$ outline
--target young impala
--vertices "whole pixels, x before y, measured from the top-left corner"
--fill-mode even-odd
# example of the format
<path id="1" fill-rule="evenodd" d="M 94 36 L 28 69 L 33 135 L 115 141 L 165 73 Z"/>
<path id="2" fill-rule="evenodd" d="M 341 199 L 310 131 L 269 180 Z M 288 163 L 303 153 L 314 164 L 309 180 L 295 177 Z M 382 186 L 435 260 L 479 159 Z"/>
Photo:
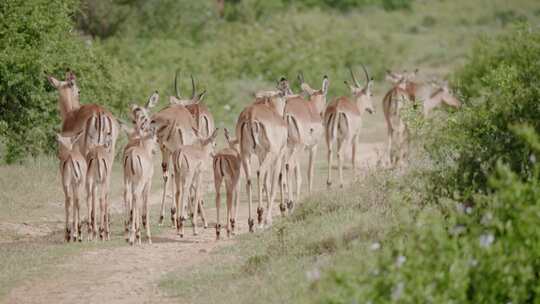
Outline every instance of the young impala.
<path id="1" fill-rule="evenodd" d="M 65 199 L 65 239 L 68 243 L 71 240 L 82 240 L 80 217 L 80 203 L 84 186 L 87 168 L 85 159 L 79 151 L 77 147 L 77 142 L 82 138 L 83 134 L 82 132 L 72 137 L 66 137 L 57 133 L 58 151 L 58 157 L 60 161 L 60 172 Z M 72 222 L 69 223 L 70 213 L 71 208 Z"/>
<path id="2" fill-rule="evenodd" d="M 220 238 L 221 223 L 220 219 L 221 191 L 220 189 L 223 182 L 225 183 L 226 195 L 226 205 L 227 209 L 226 226 L 227 236 L 235 232 L 236 221 L 238 212 L 239 196 L 239 190 L 238 186 L 241 173 L 241 162 L 240 158 L 238 140 L 231 138 L 228 129 L 224 128 L 224 132 L 228 145 L 229 146 L 218 151 L 213 158 L 213 163 L 214 181 L 216 196 L 216 211 L 217 215 L 216 230 L 216 239 Z"/>
<path id="3" fill-rule="evenodd" d="M 366 83 L 362 88 L 351 69 L 350 72 L 353 82 L 352 86 L 346 80 L 345 83 L 351 90 L 352 98 L 342 96 L 335 99 L 327 106 L 324 117 L 326 140 L 328 151 L 328 174 L 327 185 L 331 187 L 332 181 L 331 174 L 334 149 L 333 145 L 336 140 L 337 143 L 337 152 L 339 179 L 340 185 L 343 188 L 343 176 L 342 172 L 344 153 L 344 149 L 352 146 L 352 160 L 353 170 L 356 169 L 356 160 L 359 141 L 359 136 L 362 124 L 362 115 L 366 112 L 373 114 L 374 110 L 372 102 L 372 91 L 373 79 L 370 78 L 366 68 L 362 65 L 366 79 Z"/>
<path id="4" fill-rule="evenodd" d="M 388 162 L 392 167 L 403 163 L 406 158 L 408 150 L 408 130 L 406 125 L 401 116 L 401 111 L 405 105 L 411 101 L 411 96 L 406 89 L 407 85 L 407 78 L 403 77 L 385 96 L 383 99 L 383 108 L 388 134 L 388 143 L 387 148 Z"/>
<path id="5" fill-rule="evenodd" d="M 278 182 L 283 194 L 282 171 L 282 164 L 287 142 L 287 124 L 283 118 L 287 84 L 287 80 L 282 78 L 278 85 L 278 90 L 275 94 L 258 98 L 240 113 L 236 126 L 236 137 L 239 141 L 240 151 L 240 157 L 246 178 L 248 198 L 248 210 L 249 214 L 248 223 L 250 232 L 253 232 L 254 221 L 252 217 L 252 186 L 251 159 L 252 155 L 256 155 L 260 166 L 257 171 L 258 191 L 258 205 L 257 212 L 259 226 L 263 220 L 262 195 L 262 187 L 261 183 L 264 179 L 267 197 L 267 213 L 264 222 L 270 226 L 272 222 L 272 209 L 275 196 L 275 187 Z M 280 206 L 284 206 L 283 195 Z"/>
<path id="6" fill-rule="evenodd" d="M 110 179 L 112 167 L 112 159 L 108 152 L 112 143 L 111 137 L 107 134 L 104 145 L 90 145 L 88 153 L 86 157 L 86 161 L 88 165 L 88 170 L 86 182 L 87 194 L 88 220 L 88 240 L 92 240 L 97 236 L 96 201 L 96 197 L 99 197 L 100 220 L 99 229 L 99 236 L 101 240 L 110 240 L 110 232 L 109 209 L 108 198 Z"/>
<path id="7" fill-rule="evenodd" d="M 298 76 L 303 91 L 308 97 L 308 101 L 299 96 L 288 96 L 284 112 L 285 118 L 288 128 L 288 152 L 286 168 L 294 170 L 296 185 L 296 198 L 300 196 L 301 180 L 301 176 L 299 163 L 297 158 L 300 151 L 305 150 L 309 150 L 308 181 L 308 190 L 310 193 L 312 189 L 314 166 L 314 160 L 316 155 L 317 147 L 324 134 L 323 120 L 322 118 L 326 105 L 326 98 L 329 85 L 329 81 L 327 76 L 323 76 L 322 87 L 320 90 L 313 90 L 304 80 L 303 74 L 301 72 Z M 291 183 L 292 179 L 289 175 L 290 170 L 287 170 L 288 191 L 290 196 L 292 194 Z M 289 205 L 293 203 L 290 199 Z"/>
<path id="8" fill-rule="evenodd" d="M 179 217 L 177 220 L 177 226 L 178 234 L 183 238 L 186 204 L 186 200 L 190 205 L 190 215 L 192 222 L 194 235 L 197 235 L 197 213 L 200 212 L 206 229 L 207 225 L 202 202 L 202 198 L 203 192 L 201 188 L 203 174 L 209 171 L 211 166 L 214 146 L 217 135 L 217 129 L 215 129 L 211 135 L 205 138 L 199 137 L 198 144 L 190 145 L 182 145 L 174 152 L 172 157 L 176 189 L 175 198 L 176 209 L 179 210 Z M 198 136 L 198 131 L 194 129 L 195 134 Z"/>
<path id="9" fill-rule="evenodd" d="M 151 182 L 153 174 L 153 161 L 152 156 L 156 143 L 153 128 L 147 131 L 136 128 L 133 130 L 126 128 L 126 134 L 128 132 L 129 142 L 124 151 L 123 161 L 124 179 L 124 198 L 125 204 L 129 218 L 129 232 L 127 236 L 130 244 L 133 245 L 136 239 L 139 244 L 141 244 L 141 222 L 146 232 L 146 236 L 149 244 L 152 244 L 151 237 L 148 199 L 151 189 Z"/>

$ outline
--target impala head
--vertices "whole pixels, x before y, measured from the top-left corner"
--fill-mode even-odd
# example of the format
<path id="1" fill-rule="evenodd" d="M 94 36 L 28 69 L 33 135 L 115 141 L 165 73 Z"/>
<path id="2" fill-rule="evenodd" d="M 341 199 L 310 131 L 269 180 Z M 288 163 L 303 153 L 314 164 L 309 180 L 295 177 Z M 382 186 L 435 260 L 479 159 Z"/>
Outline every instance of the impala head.
<path id="1" fill-rule="evenodd" d="M 362 65 L 366 80 L 366 84 L 362 87 L 357 80 L 352 69 L 349 68 L 353 84 L 349 84 L 346 80 L 345 83 L 350 89 L 351 93 L 361 112 L 365 111 L 371 114 L 375 112 L 373 105 L 372 99 L 373 93 L 372 94 L 373 78 L 369 77 L 367 70 L 363 64 Z"/>
<path id="2" fill-rule="evenodd" d="M 433 95 L 434 98 L 437 95 L 439 95 L 442 102 L 443 103 L 447 105 L 455 108 L 459 108 L 461 105 L 461 101 L 453 95 L 450 89 L 449 88 L 448 83 L 444 82 L 443 84 L 439 86 L 439 88 Z"/>
<path id="3" fill-rule="evenodd" d="M 137 127 L 133 128 L 129 126 L 125 123 L 119 120 L 120 127 L 124 131 L 128 138 L 128 146 L 134 146 L 136 145 L 141 146 L 148 150 L 149 152 L 154 153 L 157 151 L 157 141 L 154 127 L 150 127 L 147 129 L 141 129 Z"/>
<path id="4" fill-rule="evenodd" d="M 69 137 L 67 137 L 57 133 L 56 135 L 56 139 L 59 145 L 58 148 L 58 152 L 59 157 L 65 153 L 69 153 L 73 151 L 76 144 L 80 139 L 82 136 L 84 132 L 79 132 L 79 133 L 73 136 Z"/>
<path id="5" fill-rule="evenodd" d="M 326 103 L 326 99 L 328 91 L 329 83 L 328 77 L 325 75 L 323 78 L 322 85 L 320 90 L 315 90 L 308 85 L 304 80 L 303 72 L 299 72 L 298 79 L 301 85 L 303 92 L 307 95 L 309 100 L 314 104 L 316 108 L 318 113 L 322 116 L 324 114 Z"/>
<path id="6" fill-rule="evenodd" d="M 218 133 L 219 128 L 214 129 L 213 133 L 209 136 L 205 138 L 201 136 L 199 132 L 196 128 L 192 128 L 195 135 L 198 139 L 202 147 L 210 149 L 212 155 L 216 144 L 216 140 Z"/>
<path id="7" fill-rule="evenodd" d="M 78 106 L 80 97 L 80 90 L 77 84 L 75 75 L 72 71 L 68 70 L 65 76 L 65 80 L 61 81 L 50 75 L 47 76 L 48 81 L 52 86 L 58 90 L 60 100 L 63 101 L 60 105 L 60 110 L 63 116 L 64 115 L 71 110 L 73 106 Z"/>
<path id="8" fill-rule="evenodd" d="M 194 104 L 198 103 L 202 101 L 206 93 L 206 90 L 203 91 L 197 94 L 196 92 L 196 88 L 195 81 L 193 75 L 190 75 L 192 87 L 192 91 L 191 96 L 190 98 L 185 98 L 181 97 L 181 94 L 180 89 L 177 82 L 178 78 L 179 71 L 178 69 L 175 73 L 174 83 L 175 95 L 176 96 L 170 96 L 170 103 L 172 104 L 176 104 L 185 105 Z"/>
<path id="9" fill-rule="evenodd" d="M 130 108 L 130 116 L 135 127 L 139 130 L 148 131 L 150 128 L 151 123 L 150 116 L 150 109 L 154 107 L 159 101 L 159 96 L 158 91 L 155 91 L 148 99 L 144 106 L 140 106 L 136 104 L 132 104 Z"/>
<path id="10" fill-rule="evenodd" d="M 226 128 L 224 128 L 224 135 L 226 139 L 227 143 L 231 149 L 233 149 L 237 151 L 239 151 L 239 143 L 238 139 L 233 139 L 230 134 L 229 130 Z"/>

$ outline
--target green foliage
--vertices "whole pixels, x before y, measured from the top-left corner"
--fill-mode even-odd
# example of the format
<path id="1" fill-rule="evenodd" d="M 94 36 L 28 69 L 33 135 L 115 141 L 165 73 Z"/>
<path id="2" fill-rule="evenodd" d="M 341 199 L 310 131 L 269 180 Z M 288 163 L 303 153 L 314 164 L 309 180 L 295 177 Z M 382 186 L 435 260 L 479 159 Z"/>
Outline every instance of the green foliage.
<path id="1" fill-rule="evenodd" d="M 422 199 L 426 205 L 416 216 L 414 225 L 402 227 L 375 256 L 375 261 L 354 263 L 349 260 L 339 262 L 350 266 L 346 271 L 329 271 L 321 283 L 317 297 L 322 297 L 322 303 L 353 303 L 361 300 L 374 303 L 398 302 L 405 303 L 537 303 L 540 298 L 538 275 L 540 271 L 540 234 L 536 228 L 540 218 L 540 165 L 536 161 L 540 155 L 538 94 L 540 34 L 523 26 L 476 48 L 470 61 L 457 75 L 457 83 L 466 97 L 466 107 L 452 115 L 438 116 L 429 121 L 419 118 L 413 106 L 404 110 L 405 118 L 418 137 L 433 137 L 425 142 L 436 168 L 409 180 L 412 184 L 419 179 L 430 182 L 438 192 Z M 437 204 L 429 204 L 434 197 Z M 525 122 L 527 127 L 516 127 Z"/>
<path id="2" fill-rule="evenodd" d="M 540 32 L 521 25 L 519 29 L 495 39 L 484 39 L 476 47 L 468 64 L 457 74 L 455 81 L 458 90 L 463 95 L 466 106 L 444 124 L 438 132 L 433 133 L 433 139 L 428 149 L 440 167 L 437 183 L 442 191 L 448 195 L 456 192 L 466 198 L 479 191 L 486 191 L 488 178 L 493 172 L 498 160 L 502 160 L 523 177 L 529 176 L 532 167 L 529 161 L 530 149 L 511 131 L 510 126 L 523 123 L 530 124 L 536 131 L 540 131 L 540 110 L 538 100 L 540 100 Z"/>
<path id="3" fill-rule="evenodd" d="M 112 82 L 115 72 L 114 63 L 98 48 L 92 46 L 90 42 L 85 43 L 73 34 L 70 17 L 77 6 L 75 1 L 43 0 L 22 1 L 18 0 L 8 0 L 0 2 L 0 18 L 2 22 L 0 29 L 0 110 L 0 146 L 3 146 L 2 157 L 3 161 L 12 162 L 29 154 L 33 155 L 54 149 L 53 133 L 59 124 L 59 116 L 57 112 L 57 93 L 48 83 L 45 76 L 46 71 L 62 79 L 66 67 L 74 70 L 78 77 L 83 101 L 91 101 L 118 106 L 122 99 L 120 87 L 122 83 Z"/>
<path id="4" fill-rule="evenodd" d="M 302 10 L 316 8 L 328 10 L 333 9 L 344 12 L 369 6 L 378 6 L 383 8 L 388 11 L 410 9 L 413 0 L 276 0 L 272 1 L 258 0 L 235 0 L 231 1 L 226 1 L 226 8 L 225 17 L 230 21 L 235 20 L 250 21 L 259 19 L 277 11 L 293 6 Z"/>

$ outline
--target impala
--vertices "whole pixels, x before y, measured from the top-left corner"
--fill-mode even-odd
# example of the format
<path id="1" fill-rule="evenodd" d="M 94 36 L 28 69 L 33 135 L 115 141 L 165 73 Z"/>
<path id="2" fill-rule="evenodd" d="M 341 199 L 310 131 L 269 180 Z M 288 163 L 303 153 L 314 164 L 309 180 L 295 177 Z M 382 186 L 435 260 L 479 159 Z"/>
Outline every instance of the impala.
<path id="1" fill-rule="evenodd" d="M 178 70 L 175 75 L 174 85 L 176 96 L 171 96 L 170 101 L 172 103 L 185 105 L 188 110 L 192 115 L 195 121 L 196 128 L 199 132 L 201 136 L 206 137 L 210 136 L 214 130 L 215 126 L 214 119 L 207 106 L 202 102 L 206 93 L 206 90 L 198 94 L 196 92 L 196 88 L 195 81 L 192 75 L 190 75 L 192 87 L 192 93 L 190 99 L 184 99 L 181 97 L 177 82 L 178 74 Z"/>
<path id="2" fill-rule="evenodd" d="M 182 238 L 184 234 L 185 209 L 186 201 L 191 202 L 190 211 L 190 215 L 192 222 L 194 235 L 197 235 L 197 213 L 200 212 L 204 223 L 205 228 L 207 227 L 206 218 L 204 214 L 204 208 L 202 204 L 202 191 L 201 186 L 203 173 L 208 171 L 212 163 L 212 158 L 215 141 L 218 132 L 216 128 L 211 135 L 205 138 L 199 137 L 198 145 L 183 145 L 173 152 L 172 158 L 174 171 L 176 191 L 175 198 L 176 209 L 179 210 L 179 217 L 177 220 L 177 227 L 178 233 Z M 194 129 L 195 134 L 199 136 L 198 130 Z"/>
<path id="3" fill-rule="evenodd" d="M 252 217 L 252 184 L 251 161 L 252 155 L 256 155 L 260 166 L 257 171 L 258 191 L 258 205 L 257 212 L 259 226 L 263 222 L 262 189 L 261 183 L 264 179 L 267 197 L 267 213 L 264 222 L 271 226 L 273 201 L 275 197 L 275 187 L 278 182 L 283 194 L 282 173 L 281 166 L 287 142 L 287 125 L 283 118 L 285 103 L 288 85 L 286 79 L 282 78 L 278 84 L 278 91 L 270 97 L 266 96 L 259 98 L 240 113 L 236 126 L 236 137 L 239 141 L 241 162 L 246 178 L 248 198 L 248 209 L 249 215 L 248 219 L 249 231 L 253 232 L 254 221 Z M 280 206 L 284 206 L 283 195 Z"/>
<path id="4" fill-rule="evenodd" d="M 153 174 L 153 165 L 152 156 L 156 142 L 153 130 L 146 131 L 137 128 L 133 130 L 125 128 L 126 133 L 128 134 L 129 142 L 124 151 L 123 161 L 124 179 L 124 202 L 129 215 L 129 232 L 127 236 L 130 244 L 133 245 L 136 239 L 139 244 L 141 244 L 141 222 L 146 232 L 146 236 L 149 244 L 152 244 L 151 237 L 148 199 L 151 189 L 151 182 Z"/>
<path id="5" fill-rule="evenodd" d="M 112 157 L 108 152 L 112 143 L 111 137 L 107 134 L 104 145 L 90 145 L 88 153 L 86 157 L 86 161 L 88 165 L 88 169 L 86 181 L 87 195 L 88 219 L 88 241 L 93 239 L 97 236 L 96 203 L 96 197 L 99 196 L 100 221 L 99 228 L 99 236 L 101 240 L 110 240 L 109 209 L 108 198 L 110 179 L 112 167 Z"/>
<path id="6" fill-rule="evenodd" d="M 80 91 L 76 82 L 76 77 L 74 73 L 68 70 L 64 81 L 58 80 L 52 76 L 47 77 L 51 85 L 56 88 L 59 94 L 58 104 L 62 122 L 61 133 L 65 136 L 73 136 L 83 131 L 82 138 L 76 143 L 82 155 L 86 155 L 90 145 L 104 145 L 107 134 L 111 139 L 111 144 L 107 152 L 110 156 L 114 156 L 115 145 L 118 135 L 118 125 L 113 115 L 102 106 L 95 104 L 80 104 Z"/>
<path id="7" fill-rule="evenodd" d="M 421 101 L 423 104 L 423 112 L 424 116 L 428 116 L 432 110 L 444 104 L 451 107 L 458 108 L 461 106 L 461 101 L 452 94 L 446 82 L 441 85 L 434 82 L 429 83 L 424 83 L 414 82 L 418 73 L 418 69 L 414 70 L 416 71 L 408 73 L 406 70 L 402 73 L 392 72 L 387 70 L 386 80 L 392 83 L 394 87 L 404 80 L 405 84 L 405 90 L 410 100 L 417 101 Z"/>
<path id="8" fill-rule="evenodd" d="M 411 101 L 411 94 L 406 90 L 407 84 L 407 78 L 403 76 L 400 81 L 396 83 L 394 87 L 387 93 L 383 99 L 383 107 L 384 115 L 387 127 L 388 137 L 387 151 L 388 159 L 388 163 L 392 166 L 400 165 L 405 161 L 408 150 L 408 131 L 407 126 L 401 117 L 401 111 L 404 106 Z"/>
<path id="9" fill-rule="evenodd" d="M 194 143 L 197 139 L 193 130 L 197 125 L 191 114 L 182 101 L 178 103 L 176 97 L 171 97 L 171 104 L 151 116 L 151 126 L 156 130 L 156 134 L 162 157 L 163 189 L 161 203 L 159 224 L 162 224 L 164 217 L 164 209 L 167 191 L 167 186 L 169 179 L 169 163 L 172 154 L 176 149 L 182 145 L 188 145 Z M 177 226 L 175 213 L 177 211 L 174 206 L 171 209 L 171 220 L 174 227 Z M 171 179 L 172 196 L 174 196 L 174 190 L 172 181 Z"/>
<path id="10" fill-rule="evenodd" d="M 288 127 L 288 159 L 286 167 L 288 169 L 292 166 L 294 171 L 296 184 L 296 198 L 300 196 L 301 178 L 299 163 L 297 159 L 297 155 L 301 150 L 309 150 L 308 181 L 308 191 L 311 192 L 313 179 L 314 163 L 318 144 L 323 136 L 324 130 L 322 117 L 324 113 L 329 83 L 328 77 L 324 75 L 321 90 L 313 90 L 304 80 L 303 74 L 301 72 L 298 76 L 303 91 L 308 97 L 307 101 L 303 98 L 299 96 L 294 96 L 288 97 L 284 112 L 285 119 Z M 291 179 L 287 171 L 288 191 L 292 195 L 291 184 Z M 289 199 L 289 206 L 293 202 Z"/>
<path id="11" fill-rule="evenodd" d="M 238 139 L 231 139 L 228 129 L 224 129 L 226 139 L 229 147 L 220 150 L 213 156 L 213 163 L 214 181 L 216 196 L 216 211 L 217 215 L 216 230 L 216 239 L 220 238 L 221 223 L 220 218 L 221 194 L 221 186 L 223 182 L 225 183 L 226 195 L 226 204 L 227 209 L 226 226 L 227 236 L 229 237 L 232 232 L 234 235 L 239 204 L 239 191 L 238 186 L 241 173 L 241 162 L 239 150 Z M 234 201 L 234 209 L 233 206 L 233 199 Z"/>
<path id="12" fill-rule="evenodd" d="M 332 181 L 331 174 L 334 149 L 334 142 L 337 142 L 337 151 L 338 167 L 340 186 L 343 187 L 343 176 L 342 171 L 343 167 L 344 149 L 352 145 L 352 163 L 353 169 L 356 169 L 356 160 L 360 134 L 362 123 L 362 115 L 366 112 L 373 114 L 374 110 L 372 102 L 372 91 L 373 79 L 369 75 L 364 65 L 362 65 L 366 80 L 366 84 L 362 87 L 357 80 L 352 70 L 349 69 L 353 81 L 352 85 L 345 81 L 345 83 L 350 89 L 353 98 L 343 96 L 335 99 L 327 106 L 324 117 L 325 133 L 328 152 L 328 174 L 327 185 L 331 187 Z"/>
<path id="13" fill-rule="evenodd" d="M 73 241 L 82 240 L 80 218 L 80 201 L 82 196 L 87 168 L 86 162 L 84 158 L 77 148 L 77 143 L 83 135 L 82 132 L 72 137 L 66 137 L 57 133 L 57 141 L 59 145 L 58 152 L 58 157 L 60 161 L 60 172 L 65 199 L 65 239 L 68 243 L 72 239 Z M 70 213 L 71 208 L 72 222 L 69 223 Z"/>

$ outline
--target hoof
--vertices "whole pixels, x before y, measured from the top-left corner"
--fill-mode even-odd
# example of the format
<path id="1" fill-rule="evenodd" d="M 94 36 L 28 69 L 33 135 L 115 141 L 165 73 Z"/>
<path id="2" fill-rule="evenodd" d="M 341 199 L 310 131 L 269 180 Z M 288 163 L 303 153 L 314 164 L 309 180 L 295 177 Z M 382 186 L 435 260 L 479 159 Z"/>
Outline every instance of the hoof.
<path id="1" fill-rule="evenodd" d="M 258 207 L 260 208 L 257 208 L 257 219 L 259 224 L 261 224 L 263 220 L 263 215 L 264 211 L 262 207 Z"/>
<path id="2" fill-rule="evenodd" d="M 254 228 L 253 230 L 254 225 L 254 221 L 251 217 L 250 219 L 248 219 L 249 232 L 254 232 Z"/>
<path id="3" fill-rule="evenodd" d="M 340 188 L 343 189 L 344 187 L 344 185 L 342 184 L 340 184 Z"/>
<path id="4" fill-rule="evenodd" d="M 233 230 L 234 232 L 235 226 L 235 219 L 230 219 L 231 230 Z"/>
<path id="5" fill-rule="evenodd" d="M 287 207 L 289 211 L 292 211 L 294 207 L 294 202 L 291 200 L 290 199 L 287 203 Z"/>
<path id="6" fill-rule="evenodd" d="M 328 181 L 327 180 L 327 184 L 326 182 L 328 188 L 330 188 L 332 184 L 332 182 Z"/>
<path id="7" fill-rule="evenodd" d="M 162 225 L 164 220 L 164 216 L 162 214 L 159 219 L 158 225 L 159 223 L 160 227 Z"/>
<path id="8" fill-rule="evenodd" d="M 216 227 L 216 239 L 219 240 L 220 238 L 221 224 L 217 224 Z"/>
<path id="9" fill-rule="evenodd" d="M 279 207 L 282 214 L 283 216 L 286 211 L 286 205 L 284 203 L 280 203 Z"/>

